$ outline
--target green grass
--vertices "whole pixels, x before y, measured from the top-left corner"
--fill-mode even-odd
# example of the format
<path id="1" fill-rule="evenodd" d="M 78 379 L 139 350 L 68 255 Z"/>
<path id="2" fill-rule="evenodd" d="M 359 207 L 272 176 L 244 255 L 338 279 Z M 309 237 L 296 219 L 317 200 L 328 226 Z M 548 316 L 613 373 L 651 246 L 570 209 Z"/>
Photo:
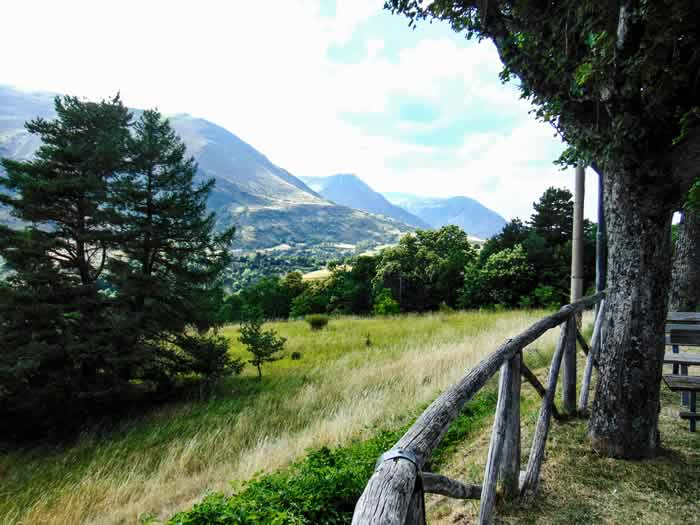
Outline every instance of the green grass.
<path id="1" fill-rule="evenodd" d="M 474 313 L 470 312 L 387 318 L 333 318 L 325 329 L 313 332 L 304 321 L 270 323 L 288 342 L 284 358 L 263 368 L 263 381 L 256 381 L 256 372 L 249 366 L 242 375 L 221 383 L 212 400 L 185 399 L 157 408 L 110 429 L 95 429 L 69 445 L 4 451 L 0 456 L 0 523 L 132 523 L 147 514 L 166 517 L 197 502 L 208 490 L 228 491 L 230 481 L 250 479 L 257 471 L 275 471 L 302 457 L 308 448 L 343 446 L 355 439 L 367 439 L 382 429 L 396 429 L 407 423 L 422 407 L 504 340 L 542 316 L 543 312 Z M 237 326 L 225 328 L 224 334 L 232 338 L 231 354 L 248 359 L 248 354 L 236 340 Z M 302 354 L 300 361 L 288 358 L 294 350 Z M 368 333 L 373 346 L 365 346 Z"/>
<path id="2" fill-rule="evenodd" d="M 538 493 L 533 502 L 506 504 L 499 500 L 496 523 L 565 525 L 572 524 L 616 524 L 659 523 L 664 524 L 697 523 L 700 498 L 700 433 L 688 433 L 688 423 L 678 418 L 678 396 L 662 386 L 662 407 L 659 424 L 663 448 L 657 457 L 641 461 L 626 461 L 602 457 L 593 452 L 586 438 L 587 419 L 575 418 L 560 422 L 552 420 Z M 468 441 L 461 442 L 443 469 L 444 473 L 454 478 L 481 483 L 488 448 L 491 427 L 489 423 Z M 478 502 L 464 502 L 430 497 L 428 508 L 428 522 L 435 525 L 474 521 L 478 513 Z M 524 385 L 521 400 L 522 457 L 521 470 L 526 467 L 530 445 L 541 401 L 528 385 Z M 526 355 L 528 364 L 544 381 L 552 349 L 548 347 L 539 353 Z M 584 363 L 582 357 L 579 361 L 579 376 Z M 556 399 L 560 407 L 560 388 Z"/>

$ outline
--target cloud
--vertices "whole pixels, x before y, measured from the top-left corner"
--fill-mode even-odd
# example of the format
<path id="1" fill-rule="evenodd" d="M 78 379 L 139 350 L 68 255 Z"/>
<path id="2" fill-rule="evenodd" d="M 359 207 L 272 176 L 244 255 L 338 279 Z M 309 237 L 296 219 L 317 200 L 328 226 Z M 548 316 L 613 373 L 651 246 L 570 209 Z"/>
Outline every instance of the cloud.
<path id="1" fill-rule="evenodd" d="M 563 184 L 569 179 L 550 164 L 562 147 L 545 125 L 535 123 L 513 85 L 502 86 L 497 76 L 501 66 L 492 43 L 467 42 L 444 24 L 423 24 L 414 31 L 408 29 L 406 20 L 382 10 L 383 0 L 339 0 L 333 3 L 304 0 L 277 2 L 164 1 L 26 0 L 4 4 L 0 47 L 5 50 L 0 83 L 96 98 L 107 97 L 119 90 L 127 104 L 136 107 L 158 107 L 165 113 L 187 112 L 213 121 L 234 132 L 283 167 L 298 175 L 326 175 L 338 172 L 355 172 L 379 190 L 402 189 L 428 194 L 463 194 L 476 197 L 506 216 L 527 215 L 531 202 L 550 184 Z"/>

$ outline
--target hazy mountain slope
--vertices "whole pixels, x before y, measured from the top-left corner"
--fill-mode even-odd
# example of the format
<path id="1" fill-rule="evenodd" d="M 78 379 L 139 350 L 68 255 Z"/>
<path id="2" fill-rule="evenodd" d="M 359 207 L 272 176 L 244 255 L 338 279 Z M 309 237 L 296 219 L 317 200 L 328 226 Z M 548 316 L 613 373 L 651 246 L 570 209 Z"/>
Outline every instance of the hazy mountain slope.
<path id="1" fill-rule="evenodd" d="M 381 194 L 375 191 L 358 177 L 352 174 L 338 174 L 333 176 L 323 177 L 300 177 L 308 186 L 325 198 L 338 204 L 372 213 L 384 215 L 419 228 L 429 228 L 430 226 L 427 222 L 412 214 L 400 207 L 392 204 Z"/>
<path id="2" fill-rule="evenodd" d="M 269 247 L 284 243 L 293 244 L 343 243 L 354 244 L 365 241 L 370 244 L 394 243 L 401 235 L 411 229 L 408 225 L 394 220 L 331 203 L 313 191 L 299 179 L 272 163 L 262 154 L 230 132 L 206 120 L 180 114 L 169 117 L 174 128 L 186 144 L 189 152 L 197 159 L 202 177 L 214 177 L 217 183 L 209 202 L 210 207 L 217 211 L 221 225 L 234 224 L 239 228 L 235 248 L 252 249 Z M 53 95 L 25 93 L 0 85 L 0 156 L 15 158 L 29 158 L 40 142 L 24 130 L 24 122 L 37 116 L 53 118 Z M 0 210 L 0 221 L 3 217 L 4 210 Z"/>
<path id="3" fill-rule="evenodd" d="M 473 199 L 461 196 L 446 198 L 428 198 L 406 193 L 388 192 L 383 194 L 392 203 L 405 209 L 428 223 L 433 227 L 437 228 L 449 224 L 455 224 L 471 235 L 482 238 L 488 238 L 500 232 L 506 222 L 502 216 Z"/>

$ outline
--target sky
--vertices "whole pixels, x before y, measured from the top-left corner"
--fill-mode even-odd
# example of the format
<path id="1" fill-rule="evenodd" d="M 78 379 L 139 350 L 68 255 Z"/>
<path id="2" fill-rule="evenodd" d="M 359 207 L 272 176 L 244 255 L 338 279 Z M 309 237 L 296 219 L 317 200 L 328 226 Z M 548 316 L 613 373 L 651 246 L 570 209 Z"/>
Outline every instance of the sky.
<path id="1" fill-rule="evenodd" d="M 445 24 L 425 22 L 410 30 L 407 18 L 382 10 L 383 0 L 200 0 L 196 2 L 175 0 L 23 0 L 5 2 L 0 8 L 2 18 L 0 83 L 31 91 L 48 91 L 98 99 L 120 92 L 126 104 L 136 108 L 156 107 L 166 114 L 187 113 L 213 121 L 239 136 L 280 166 L 299 176 L 324 176 L 339 173 L 355 173 L 376 190 L 410 192 L 427 196 L 469 195 L 508 218 L 530 218 L 533 202 L 550 186 L 573 188 L 574 169 L 563 170 L 552 164 L 564 148 L 551 126 L 536 121 L 513 83 L 503 85 L 497 76 L 502 66 L 492 43 L 468 41 Z M 597 174 L 587 170 L 586 216 L 595 219 Z"/>

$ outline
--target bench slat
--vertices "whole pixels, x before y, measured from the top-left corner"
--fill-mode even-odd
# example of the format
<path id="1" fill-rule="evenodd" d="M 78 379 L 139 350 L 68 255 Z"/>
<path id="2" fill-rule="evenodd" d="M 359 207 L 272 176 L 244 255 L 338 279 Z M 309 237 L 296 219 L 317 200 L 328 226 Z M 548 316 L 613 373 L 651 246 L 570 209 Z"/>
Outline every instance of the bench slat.
<path id="1" fill-rule="evenodd" d="M 700 346 L 700 325 L 686 325 L 669 323 L 665 325 L 665 330 L 666 344 L 672 344 L 684 346 Z"/>
<path id="2" fill-rule="evenodd" d="M 691 353 L 685 352 L 678 353 L 666 352 L 664 356 L 664 363 L 671 364 L 680 364 L 693 365 L 697 366 L 700 365 L 700 354 Z"/>
<path id="3" fill-rule="evenodd" d="M 667 318 L 668 322 L 695 322 L 700 323 L 700 312 L 669 312 Z"/>
<path id="4" fill-rule="evenodd" d="M 682 419 L 693 420 L 700 420 L 700 413 L 685 411 L 679 413 L 679 417 Z"/>
<path id="5" fill-rule="evenodd" d="M 700 376 L 665 375 L 662 378 L 670 390 L 675 391 L 683 390 L 686 391 L 693 391 L 697 392 L 700 391 Z"/>

